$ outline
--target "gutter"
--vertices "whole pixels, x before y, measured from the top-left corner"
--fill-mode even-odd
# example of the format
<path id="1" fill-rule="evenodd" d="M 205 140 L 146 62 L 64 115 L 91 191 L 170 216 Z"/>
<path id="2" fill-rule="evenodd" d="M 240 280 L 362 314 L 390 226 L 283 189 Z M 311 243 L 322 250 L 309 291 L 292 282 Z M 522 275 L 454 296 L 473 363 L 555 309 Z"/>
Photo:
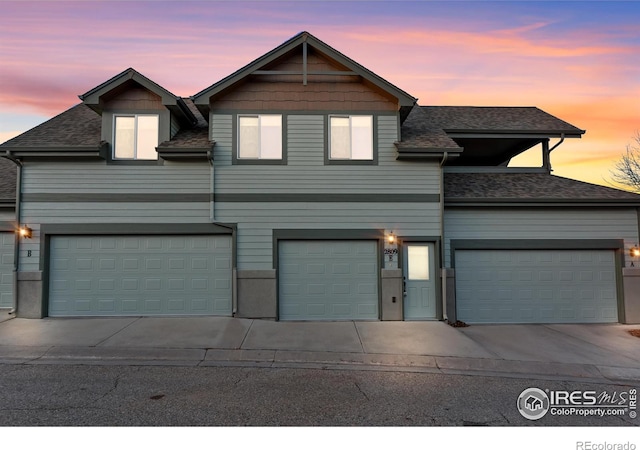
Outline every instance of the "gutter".
<path id="1" fill-rule="evenodd" d="M 18 280 L 20 236 L 17 230 L 20 226 L 21 206 L 21 195 L 22 171 L 23 163 L 18 159 L 14 157 L 8 149 L 5 155 L 0 155 L 0 157 L 3 157 L 15 163 L 17 167 L 16 184 L 16 193 L 15 212 L 16 230 L 14 239 L 14 257 L 13 280 L 13 286 L 12 305 L 8 315 L 12 315 L 16 313 L 18 301 Z"/>

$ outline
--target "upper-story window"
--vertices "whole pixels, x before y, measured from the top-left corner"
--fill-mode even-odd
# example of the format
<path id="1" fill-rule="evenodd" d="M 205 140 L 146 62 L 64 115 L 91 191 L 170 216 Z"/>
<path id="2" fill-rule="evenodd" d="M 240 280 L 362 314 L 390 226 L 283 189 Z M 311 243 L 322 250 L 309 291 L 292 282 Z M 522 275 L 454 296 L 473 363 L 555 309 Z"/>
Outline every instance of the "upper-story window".
<path id="1" fill-rule="evenodd" d="M 238 159 L 248 159 L 275 160 L 282 159 L 282 115 L 243 115 L 238 117 Z"/>
<path id="2" fill-rule="evenodd" d="M 329 117 L 330 123 L 330 130 L 329 128 L 330 139 L 329 158 L 332 160 L 373 160 L 373 116 L 338 116 L 334 115 Z"/>
<path id="3" fill-rule="evenodd" d="M 114 159 L 143 160 L 158 160 L 158 155 L 155 148 L 158 146 L 159 124 L 159 115 L 116 115 L 114 118 Z"/>

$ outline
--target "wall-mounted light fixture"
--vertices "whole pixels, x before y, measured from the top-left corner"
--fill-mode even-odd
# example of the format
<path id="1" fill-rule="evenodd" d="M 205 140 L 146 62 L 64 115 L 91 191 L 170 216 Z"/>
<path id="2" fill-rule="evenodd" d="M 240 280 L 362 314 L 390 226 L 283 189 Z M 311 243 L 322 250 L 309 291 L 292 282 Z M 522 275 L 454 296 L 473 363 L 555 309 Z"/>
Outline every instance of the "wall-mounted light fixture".
<path id="1" fill-rule="evenodd" d="M 388 243 L 391 244 L 395 244 L 396 242 L 396 238 L 392 230 L 388 235 L 387 238 Z"/>
<path id="2" fill-rule="evenodd" d="M 18 231 L 20 237 L 28 239 L 33 237 L 32 236 L 33 232 L 31 228 L 27 226 L 23 226 L 19 228 Z"/>
<path id="3" fill-rule="evenodd" d="M 640 255 L 640 246 L 639 248 L 637 244 L 633 246 L 630 249 L 629 253 L 631 258 L 632 258 L 630 266 L 633 267 L 634 267 L 634 259 L 637 260 Z"/>

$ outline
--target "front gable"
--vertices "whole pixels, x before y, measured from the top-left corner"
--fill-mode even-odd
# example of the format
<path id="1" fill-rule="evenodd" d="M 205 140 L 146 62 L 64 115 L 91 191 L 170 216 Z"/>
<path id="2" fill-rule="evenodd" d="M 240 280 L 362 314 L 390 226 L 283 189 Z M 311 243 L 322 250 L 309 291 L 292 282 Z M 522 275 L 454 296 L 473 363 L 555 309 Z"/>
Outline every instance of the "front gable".
<path id="1" fill-rule="evenodd" d="M 398 111 L 403 119 L 417 100 L 413 97 L 374 74 L 306 32 L 303 32 L 229 76 L 192 97 L 195 104 L 204 116 L 208 117 L 211 111 L 233 110 L 270 111 Z"/>
<path id="2" fill-rule="evenodd" d="M 147 117 L 156 122 L 155 129 L 157 135 L 153 145 L 154 149 L 158 143 L 168 141 L 183 128 L 190 128 L 196 123 L 196 119 L 185 103 L 183 99 L 174 95 L 133 69 L 129 68 L 102 84 L 79 96 L 85 105 L 102 116 L 101 139 L 112 147 L 106 156 L 108 160 L 117 157 L 115 147 L 117 122 L 121 116 L 135 122 L 136 130 L 139 118 Z M 150 154 L 145 159 L 151 158 Z M 137 153 L 134 158 L 138 158 Z"/>

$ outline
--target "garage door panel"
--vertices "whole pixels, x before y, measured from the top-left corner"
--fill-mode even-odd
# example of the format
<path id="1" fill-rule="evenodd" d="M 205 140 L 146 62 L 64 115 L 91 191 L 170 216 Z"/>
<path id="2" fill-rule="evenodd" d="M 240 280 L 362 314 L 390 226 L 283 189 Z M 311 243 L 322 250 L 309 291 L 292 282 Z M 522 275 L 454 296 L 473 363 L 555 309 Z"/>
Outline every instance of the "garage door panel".
<path id="1" fill-rule="evenodd" d="M 279 246 L 279 316 L 281 320 L 337 320 L 378 319 L 378 279 L 377 258 L 377 241 L 280 241 Z"/>
<path id="2" fill-rule="evenodd" d="M 471 323 L 554 323 L 617 322 L 617 295 L 614 252 L 607 250 L 517 250 L 457 250 L 456 255 L 456 301 L 459 320 Z"/>
<path id="3" fill-rule="evenodd" d="M 147 315 L 151 316 L 174 315 L 212 314 L 231 315 L 231 249 L 229 236 L 98 236 L 60 237 L 53 236 L 51 240 L 49 311 L 50 316 Z"/>

